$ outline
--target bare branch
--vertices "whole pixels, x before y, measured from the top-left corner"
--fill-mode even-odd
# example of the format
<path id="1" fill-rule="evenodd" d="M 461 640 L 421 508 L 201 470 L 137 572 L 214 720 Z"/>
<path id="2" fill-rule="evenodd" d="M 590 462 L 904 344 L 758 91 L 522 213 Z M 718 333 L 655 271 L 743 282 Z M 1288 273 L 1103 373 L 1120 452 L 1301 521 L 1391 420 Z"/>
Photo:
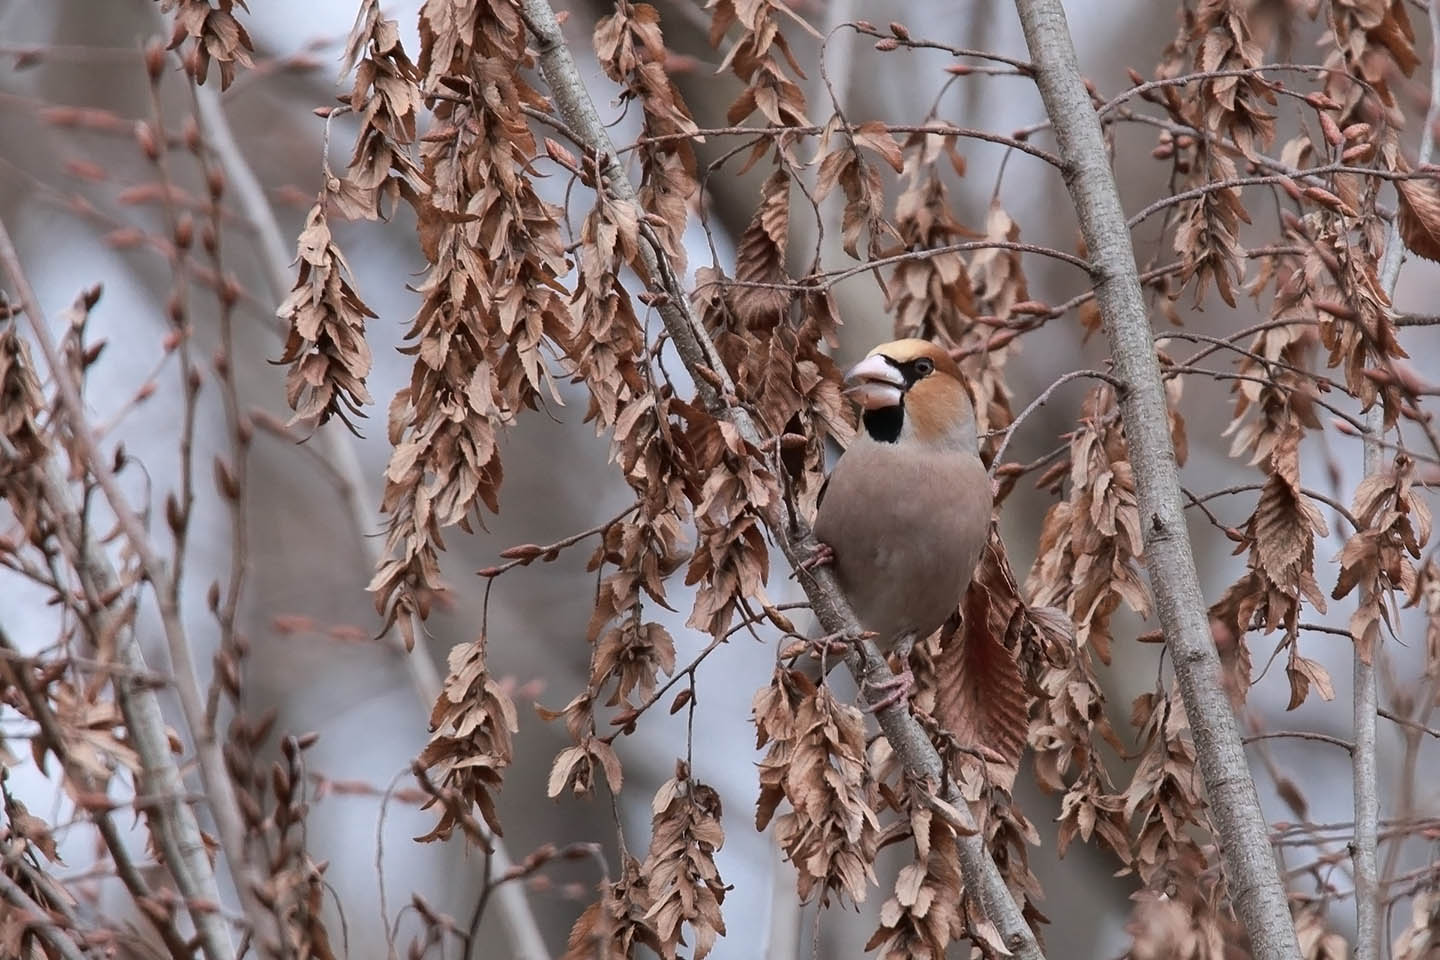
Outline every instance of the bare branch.
<path id="1" fill-rule="evenodd" d="M 144 792 L 161 799 L 149 806 L 152 833 L 179 891 L 189 907 L 201 950 L 208 960 L 226 960 L 235 954 L 228 927 L 215 908 L 221 900 L 203 836 L 186 798 L 187 790 L 171 751 L 166 723 L 155 690 L 154 673 L 148 668 L 129 613 L 119 601 L 123 594 L 121 579 L 85 521 L 68 486 L 63 468 L 49 457 L 37 473 L 42 496 L 55 519 L 57 537 L 67 559 L 76 572 L 89 612 L 98 620 L 96 634 L 113 637 L 120 664 L 111 679 L 131 743 L 141 761 L 140 786 Z M 140 879 L 126 868 L 126 855 L 119 836 L 109 837 L 104 817 L 98 823 L 126 885 Z M 18 269 L 4 224 L 0 221 L 0 241 L 7 268 Z M 18 452 L 0 437 L 0 452 L 7 461 L 18 461 Z"/>

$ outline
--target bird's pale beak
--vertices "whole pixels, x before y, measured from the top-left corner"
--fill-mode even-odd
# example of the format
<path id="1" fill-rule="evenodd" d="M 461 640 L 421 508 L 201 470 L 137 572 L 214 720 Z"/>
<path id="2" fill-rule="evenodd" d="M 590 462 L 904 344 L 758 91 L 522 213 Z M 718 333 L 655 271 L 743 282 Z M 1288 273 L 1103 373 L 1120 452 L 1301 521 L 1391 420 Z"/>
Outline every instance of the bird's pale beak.
<path id="1" fill-rule="evenodd" d="M 846 391 L 865 411 L 900 405 L 906 381 L 900 372 L 883 356 L 875 355 L 865 358 L 850 369 L 845 376 Z"/>

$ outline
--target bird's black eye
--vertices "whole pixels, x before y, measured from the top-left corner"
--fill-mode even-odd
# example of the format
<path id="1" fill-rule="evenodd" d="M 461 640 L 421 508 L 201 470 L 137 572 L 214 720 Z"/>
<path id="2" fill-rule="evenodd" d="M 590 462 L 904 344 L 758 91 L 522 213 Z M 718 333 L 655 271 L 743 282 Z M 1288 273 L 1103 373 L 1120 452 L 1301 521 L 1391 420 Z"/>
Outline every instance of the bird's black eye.
<path id="1" fill-rule="evenodd" d="M 927 357 L 921 357 L 914 361 L 913 368 L 918 376 L 926 376 L 933 372 L 934 368 L 934 361 Z"/>

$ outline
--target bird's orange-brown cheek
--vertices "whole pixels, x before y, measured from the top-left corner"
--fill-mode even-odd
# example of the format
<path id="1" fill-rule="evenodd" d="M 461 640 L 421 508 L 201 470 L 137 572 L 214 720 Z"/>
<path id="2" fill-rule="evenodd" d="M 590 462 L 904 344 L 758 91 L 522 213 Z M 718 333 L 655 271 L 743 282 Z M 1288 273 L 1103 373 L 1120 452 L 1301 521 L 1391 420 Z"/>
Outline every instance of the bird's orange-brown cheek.
<path id="1" fill-rule="evenodd" d="M 900 405 L 902 398 L 902 391 L 895 385 L 871 381 L 862 383 L 845 391 L 865 410 L 873 410 Z"/>

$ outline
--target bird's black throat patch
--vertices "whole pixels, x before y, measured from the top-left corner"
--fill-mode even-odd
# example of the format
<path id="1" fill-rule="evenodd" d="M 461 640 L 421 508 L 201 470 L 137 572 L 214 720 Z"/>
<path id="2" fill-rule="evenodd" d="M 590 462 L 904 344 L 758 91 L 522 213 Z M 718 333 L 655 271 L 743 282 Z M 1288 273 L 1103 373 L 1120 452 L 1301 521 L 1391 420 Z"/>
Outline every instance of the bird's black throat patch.
<path id="1" fill-rule="evenodd" d="M 903 400 L 901 404 L 865 411 L 862 417 L 863 425 L 871 438 L 880 443 L 897 443 L 904 421 Z"/>

